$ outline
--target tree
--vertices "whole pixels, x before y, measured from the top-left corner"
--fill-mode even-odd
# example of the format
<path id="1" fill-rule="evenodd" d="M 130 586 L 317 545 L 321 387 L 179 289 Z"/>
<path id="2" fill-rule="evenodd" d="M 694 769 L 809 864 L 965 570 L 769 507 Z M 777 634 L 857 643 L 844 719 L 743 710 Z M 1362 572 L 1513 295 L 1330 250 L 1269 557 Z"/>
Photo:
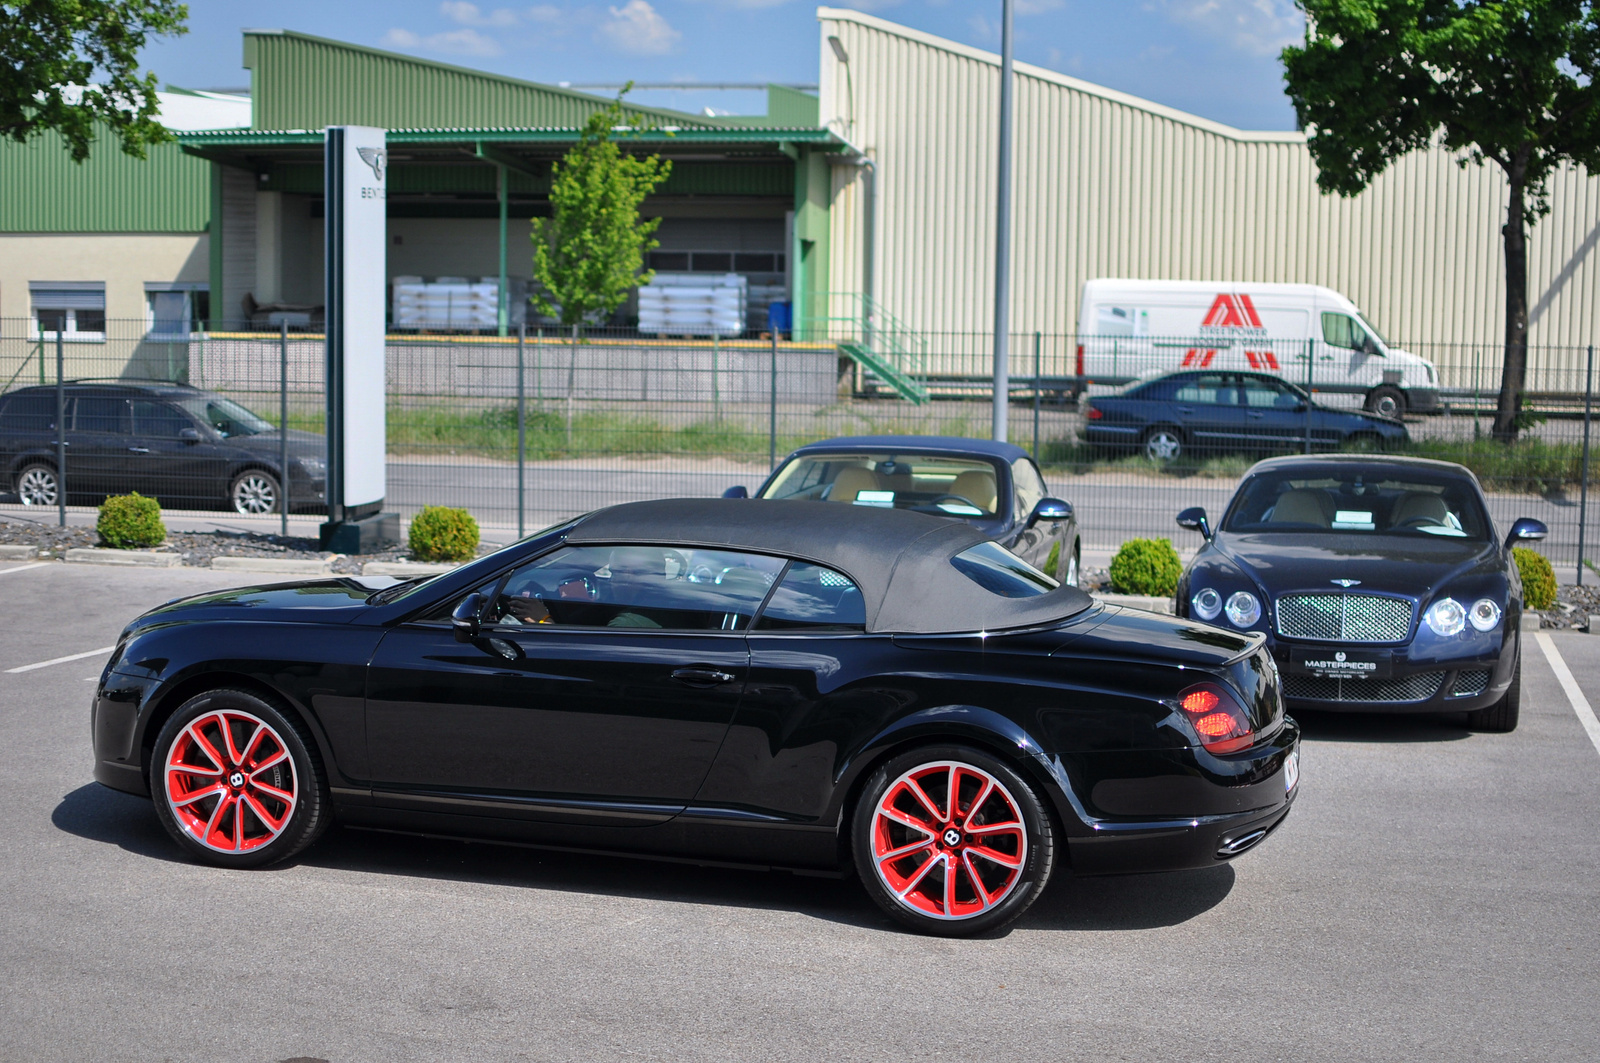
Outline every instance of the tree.
<path id="1" fill-rule="evenodd" d="M 148 145 L 168 140 L 172 136 L 159 122 L 155 75 L 139 76 L 138 53 L 152 36 L 186 34 L 187 5 L 167 0 L 25 0 L 19 3 L 0 3 L 0 134 L 19 144 L 52 129 L 66 139 L 73 161 L 81 163 L 88 155 L 98 122 L 107 125 L 126 153 L 143 159 Z"/>
<path id="2" fill-rule="evenodd" d="M 1600 62 L 1600 5 L 1592 0 L 1295 0 L 1308 19 L 1304 45 L 1287 47 L 1282 54 L 1288 91 L 1318 168 L 1318 185 L 1324 192 L 1353 197 L 1401 155 L 1437 144 L 1463 154 L 1461 165 L 1495 163 L 1508 179 L 1508 199 L 1503 233 L 1506 291 L 1503 373 L 1494 426 L 1495 437 L 1510 442 L 1522 426 L 1521 405 L 1528 361 L 1527 233 L 1549 209 L 1547 181 L 1557 168 L 1570 162 L 1600 172 L 1600 88 L 1594 81 Z"/>
<path id="3" fill-rule="evenodd" d="M 643 157 L 623 151 L 612 138 L 614 132 L 628 121 L 621 105 L 630 83 L 609 107 L 590 116 L 576 145 L 552 169 L 551 218 L 533 220 L 534 272 L 544 290 L 534 295 L 536 305 L 546 315 L 557 316 L 563 325 L 579 325 L 592 314 L 609 314 L 623 303 L 634 286 L 648 282 L 654 273 L 642 270 L 645 253 L 659 245 L 652 237 L 661 219 L 640 220 L 640 203 L 671 173 L 671 163 L 654 154 Z"/>

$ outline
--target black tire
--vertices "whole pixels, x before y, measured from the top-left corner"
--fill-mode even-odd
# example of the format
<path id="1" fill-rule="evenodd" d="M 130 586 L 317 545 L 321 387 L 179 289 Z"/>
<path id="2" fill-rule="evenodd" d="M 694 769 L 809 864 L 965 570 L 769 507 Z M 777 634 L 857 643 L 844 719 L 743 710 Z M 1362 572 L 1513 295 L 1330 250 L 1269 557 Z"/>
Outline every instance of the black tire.
<path id="1" fill-rule="evenodd" d="M 1164 462 L 1174 461 L 1182 456 L 1186 447 L 1186 443 L 1182 431 L 1175 427 L 1164 425 L 1148 429 L 1142 437 L 1141 446 L 1146 457 L 1153 461 Z"/>
<path id="2" fill-rule="evenodd" d="M 326 775 L 314 741 L 299 718 L 251 692 L 220 688 L 191 698 L 168 719 L 156 739 L 149 766 L 151 790 L 160 822 L 188 855 L 201 862 L 233 869 L 261 867 L 286 860 L 310 845 L 326 827 L 330 818 Z"/>
<path id="3" fill-rule="evenodd" d="M 1366 396 L 1365 409 L 1369 412 L 1385 417 L 1397 419 L 1402 418 L 1407 406 L 1404 394 L 1399 388 L 1387 384 L 1372 389 Z"/>
<path id="4" fill-rule="evenodd" d="M 1466 713 L 1466 722 L 1470 730 L 1490 733 L 1509 733 L 1515 730 L 1519 722 L 1521 677 L 1521 654 L 1519 645 L 1511 683 L 1499 701 L 1485 708 Z"/>
<path id="5" fill-rule="evenodd" d="M 17 472 L 15 490 L 24 506 L 56 506 L 59 502 L 60 481 L 55 466 L 42 462 L 34 461 L 26 464 Z"/>
<path id="6" fill-rule="evenodd" d="M 892 918 L 920 932 L 957 938 L 995 930 L 1016 920 L 1037 900 L 1047 885 L 1054 866 L 1054 837 L 1050 816 L 1032 786 L 1004 761 L 979 750 L 959 744 L 918 748 L 889 760 L 869 776 L 851 818 L 851 851 L 857 873 L 871 898 Z M 957 785 L 956 816 L 945 813 L 952 771 Z M 879 815 L 884 807 L 907 818 Z M 953 889 L 945 876 L 954 863 Z M 926 827 L 911 827 L 907 819 L 919 819 Z M 944 787 L 943 797 L 928 796 Z"/>
<path id="7" fill-rule="evenodd" d="M 278 512 L 283 503 L 282 488 L 278 477 L 263 469 L 247 469 L 236 475 L 230 483 L 228 498 L 229 507 L 235 512 L 247 516 L 264 515 Z"/>

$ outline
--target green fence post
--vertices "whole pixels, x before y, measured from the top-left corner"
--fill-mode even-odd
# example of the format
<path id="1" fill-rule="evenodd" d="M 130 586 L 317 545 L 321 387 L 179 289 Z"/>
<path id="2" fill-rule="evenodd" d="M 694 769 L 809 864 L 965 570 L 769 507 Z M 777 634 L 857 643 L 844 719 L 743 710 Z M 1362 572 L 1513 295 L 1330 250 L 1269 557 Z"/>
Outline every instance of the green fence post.
<path id="1" fill-rule="evenodd" d="M 525 460 L 526 425 L 525 414 L 525 349 L 526 327 L 525 322 L 518 325 L 517 350 L 517 484 L 518 539 L 525 537 Z"/>
<path id="2" fill-rule="evenodd" d="M 1314 348 L 1315 341 L 1311 337 L 1306 342 L 1306 357 L 1307 361 L 1306 382 L 1306 389 L 1308 400 L 1305 412 L 1304 453 L 1308 455 L 1312 452 L 1312 422 L 1314 401 L 1310 401 L 1312 397 Z"/>
<path id="3" fill-rule="evenodd" d="M 769 438 L 769 472 L 776 468 L 776 419 L 777 381 L 777 332 L 773 329 L 771 333 L 770 356 Z"/>
<path id="4" fill-rule="evenodd" d="M 1581 586 L 1583 581 L 1587 503 L 1590 463 L 1591 419 L 1592 412 L 1594 348 L 1592 344 L 1587 349 L 1583 443 L 1581 470 L 1580 499 L 1576 584 Z"/>
<path id="5" fill-rule="evenodd" d="M 1033 413 L 1033 446 L 1032 451 L 1035 462 L 1039 461 L 1040 397 L 1042 354 L 1042 334 L 1037 329 L 1034 336 L 1035 371 L 1034 378 Z"/>
<path id="6" fill-rule="evenodd" d="M 63 321 L 56 333 L 56 390 L 57 408 L 56 427 L 58 520 L 61 527 L 66 527 L 67 467 L 66 447 L 64 371 L 64 345 L 63 336 L 65 325 Z"/>
<path id="7" fill-rule="evenodd" d="M 288 462 L 288 405 L 287 390 L 288 348 L 288 328 L 286 319 L 280 322 L 280 428 L 279 467 L 281 483 L 279 504 L 280 512 L 280 534 L 287 538 L 290 490 L 290 472 Z"/>

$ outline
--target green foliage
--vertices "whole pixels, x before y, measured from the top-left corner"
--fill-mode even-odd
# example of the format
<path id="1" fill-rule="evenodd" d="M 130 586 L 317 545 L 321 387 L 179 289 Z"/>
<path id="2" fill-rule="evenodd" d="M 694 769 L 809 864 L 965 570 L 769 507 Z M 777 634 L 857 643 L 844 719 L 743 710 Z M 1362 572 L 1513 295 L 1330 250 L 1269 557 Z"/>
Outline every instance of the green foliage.
<path id="1" fill-rule="evenodd" d="M 420 561 L 446 561 L 459 562 L 473 559 L 476 555 L 480 534 L 477 522 L 465 509 L 431 505 L 423 507 L 410 524 L 408 545 L 413 559 Z"/>
<path id="2" fill-rule="evenodd" d="M 166 540 L 167 531 L 161 519 L 160 505 L 156 499 L 142 496 L 136 492 L 125 495 L 108 497 L 100 506 L 96 528 L 102 543 L 108 547 L 126 549 L 157 546 Z"/>
<path id="3" fill-rule="evenodd" d="M 1318 170 L 1318 185 L 1325 192 L 1356 196 L 1400 156 L 1438 144 L 1461 155 L 1462 165 L 1496 163 L 1507 177 L 1508 199 L 1503 242 L 1506 268 L 1505 357 L 1494 435 L 1507 442 L 1525 426 L 1518 418 L 1526 369 L 1527 320 L 1526 229 L 1549 211 L 1548 178 L 1564 164 L 1579 164 L 1594 173 L 1600 163 L 1600 7 L 1591 0 L 1295 0 L 1308 17 L 1304 44 L 1283 49 L 1286 85 Z"/>
<path id="4" fill-rule="evenodd" d="M 1535 610 L 1547 609 L 1555 604 L 1557 593 L 1557 583 L 1552 566 L 1544 556 L 1531 549 L 1519 546 L 1513 548 L 1513 556 L 1520 572 L 1525 606 Z"/>
<path id="5" fill-rule="evenodd" d="M 607 109 L 590 116 L 578 141 L 560 162 L 553 164 L 550 198 L 552 217 L 533 219 L 534 273 L 544 290 L 533 296 L 539 309 L 570 327 L 596 316 L 608 315 L 623 303 L 635 285 L 648 282 L 654 273 L 643 270 L 644 254 L 659 245 L 652 237 L 661 220 L 640 221 L 640 203 L 671 173 L 671 163 L 656 155 L 640 156 L 624 152 L 612 138 L 615 128 L 639 122 L 639 116 L 625 114 L 621 102 L 631 82 Z"/>
<path id="6" fill-rule="evenodd" d="M 1169 596 L 1175 593 L 1182 566 L 1177 553 L 1168 538 L 1152 539 L 1133 538 L 1125 541 L 1110 563 L 1109 571 L 1113 591 L 1117 593 L 1146 595 Z"/>
<path id="7" fill-rule="evenodd" d="M 126 153 L 144 159 L 148 145 L 172 139 L 170 133 L 158 122 L 157 82 L 154 74 L 138 75 L 138 56 L 152 37 L 186 34 L 187 6 L 170 0 L 25 0 L 0 6 L 0 134 L 20 144 L 48 130 L 56 130 L 66 141 L 74 161 L 81 162 L 88 156 L 97 122 L 107 125 Z"/>

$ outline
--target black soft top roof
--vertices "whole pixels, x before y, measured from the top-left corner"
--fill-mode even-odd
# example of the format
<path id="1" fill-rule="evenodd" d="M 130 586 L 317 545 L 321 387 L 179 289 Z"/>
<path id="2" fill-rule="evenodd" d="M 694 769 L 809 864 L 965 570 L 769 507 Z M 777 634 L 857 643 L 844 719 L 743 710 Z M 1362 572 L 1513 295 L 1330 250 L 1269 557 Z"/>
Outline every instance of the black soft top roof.
<path id="1" fill-rule="evenodd" d="M 1093 602 L 1086 593 L 1067 587 L 1029 598 L 1010 599 L 987 591 L 949 563 L 956 554 L 988 539 L 972 526 L 914 512 L 882 508 L 801 501 L 676 499 L 623 504 L 599 511 L 581 520 L 565 537 L 569 543 L 645 543 L 735 549 L 802 559 L 836 569 L 855 581 L 863 593 L 868 632 L 931 634 L 991 631 L 1049 623 L 1081 612 Z"/>

